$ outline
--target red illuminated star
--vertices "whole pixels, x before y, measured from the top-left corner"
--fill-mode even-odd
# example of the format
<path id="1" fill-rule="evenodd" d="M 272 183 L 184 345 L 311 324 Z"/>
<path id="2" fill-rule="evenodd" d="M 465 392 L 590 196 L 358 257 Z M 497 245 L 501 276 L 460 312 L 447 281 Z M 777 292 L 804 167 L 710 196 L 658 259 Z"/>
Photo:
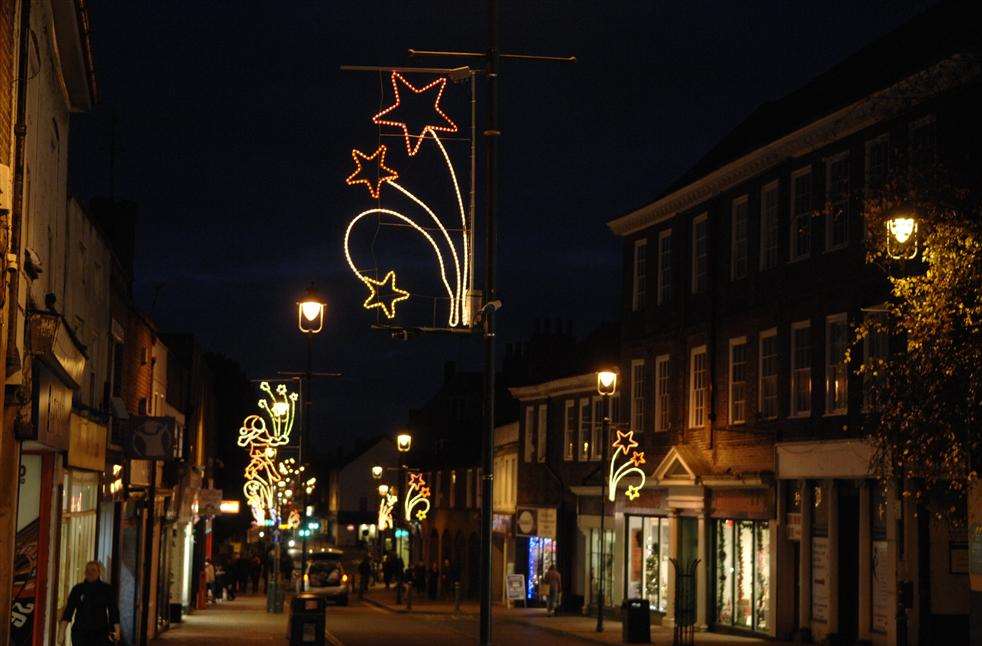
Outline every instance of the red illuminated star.
<path id="1" fill-rule="evenodd" d="M 415 87 L 397 72 L 392 72 L 391 79 L 395 100 L 394 104 L 387 107 L 374 116 L 372 120 L 374 124 L 394 126 L 401 128 L 403 132 L 407 151 L 410 156 L 416 155 L 425 136 L 428 131 L 435 136 L 437 131 L 446 132 L 457 132 L 458 126 L 440 109 L 440 102 L 447 79 L 443 76 L 420 88 Z M 392 118 L 391 114 L 401 106 L 400 85 L 418 95 L 430 93 L 435 95 L 433 102 L 433 109 L 439 117 L 437 124 L 427 123 L 418 129 L 418 134 L 411 133 L 409 121 L 399 121 Z M 415 138 L 415 145 L 411 140 Z"/>
<path id="2" fill-rule="evenodd" d="M 616 450 L 621 450 L 626 455 L 629 453 L 630 449 L 638 446 L 638 443 L 633 438 L 633 430 L 624 433 L 618 430 L 617 433 L 617 440 L 612 444 L 616 455 Z"/>
<path id="3" fill-rule="evenodd" d="M 381 186 L 384 182 L 395 180 L 399 177 L 397 172 L 385 166 L 386 145 L 380 145 L 372 155 L 367 155 L 356 149 L 352 150 L 352 157 L 356 166 L 355 170 L 346 180 L 347 185 L 365 184 L 373 199 L 378 199 Z M 364 176 L 367 170 L 375 170 L 375 180 Z M 367 162 L 375 162 L 374 169 Z M 362 161 L 366 162 L 364 166 Z"/>
<path id="4" fill-rule="evenodd" d="M 639 467 L 643 464 L 645 464 L 644 451 L 640 452 L 636 452 L 632 454 L 630 460 L 635 467 Z"/>
<path id="5" fill-rule="evenodd" d="M 410 476 L 409 486 L 419 488 L 426 485 L 422 473 L 411 473 Z"/>
<path id="6" fill-rule="evenodd" d="M 429 498 L 430 496 L 430 488 L 426 486 L 423 486 L 420 490 L 420 495 L 424 498 Z"/>
<path id="7" fill-rule="evenodd" d="M 370 290 L 370 294 L 363 303 L 363 307 L 367 309 L 380 308 L 388 319 L 394 318 L 396 313 L 395 308 L 396 303 L 406 300 L 410 297 L 409 292 L 398 288 L 396 284 L 396 276 L 394 271 L 390 270 L 381 281 L 365 276 L 361 277 Z"/>

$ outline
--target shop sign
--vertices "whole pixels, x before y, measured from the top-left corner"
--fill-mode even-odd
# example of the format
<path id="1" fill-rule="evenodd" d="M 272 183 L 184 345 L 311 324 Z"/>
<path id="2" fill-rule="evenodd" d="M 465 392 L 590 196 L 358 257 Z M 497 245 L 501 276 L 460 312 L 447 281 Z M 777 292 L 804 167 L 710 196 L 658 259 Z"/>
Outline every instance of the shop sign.
<path id="1" fill-rule="evenodd" d="M 502 514 L 494 513 L 492 519 L 492 531 L 495 533 L 507 534 L 511 530 L 512 520 L 512 516 L 508 514 Z"/>
<path id="2" fill-rule="evenodd" d="M 650 515 L 663 514 L 667 512 L 666 505 L 667 491 L 664 489 L 643 489 L 639 494 L 638 498 L 632 501 L 625 501 L 619 497 L 615 505 L 615 510 L 618 512 L 640 515 Z"/>
<path id="3" fill-rule="evenodd" d="M 506 589 L 507 599 L 510 601 L 525 601 L 525 576 L 522 574 L 508 574 L 506 581 Z"/>
<path id="4" fill-rule="evenodd" d="M 787 513 L 786 516 L 787 538 L 794 541 L 800 541 L 801 537 L 801 513 L 797 512 Z"/>
<path id="5" fill-rule="evenodd" d="M 813 621 L 827 623 L 829 614 L 829 594 L 828 575 L 829 571 L 828 554 L 828 537 L 812 537 L 812 564 L 811 573 L 812 601 L 811 616 Z"/>
<path id="6" fill-rule="evenodd" d="M 198 503 L 198 514 L 203 516 L 212 515 L 217 515 L 221 513 L 222 489 L 205 488 L 200 490 L 197 495 Z"/>
<path id="7" fill-rule="evenodd" d="M 72 413 L 70 423 L 70 434 L 68 454 L 68 465 L 73 467 L 95 471 L 103 471 L 105 467 L 107 432 L 107 427 Z"/>
<path id="8" fill-rule="evenodd" d="M 140 460 L 134 459 L 129 462 L 130 466 L 129 471 L 129 484 L 137 486 L 150 486 L 150 469 L 148 460 Z"/>
<path id="9" fill-rule="evenodd" d="M 890 605 L 889 601 L 890 589 L 890 583 L 888 579 L 888 543 L 884 540 L 877 540 L 872 543 L 872 629 L 876 633 L 886 634 L 890 617 Z"/>
<path id="10" fill-rule="evenodd" d="M 537 536 L 551 538 L 556 538 L 557 520 L 555 508 L 539 508 L 533 507 L 523 508 L 519 507 L 516 512 L 515 517 L 516 536 Z"/>
<path id="11" fill-rule="evenodd" d="M 67 450 L 69 446 L 69 433 L 73 391 L 52 372 L 38 362 L 34 375 L 33 412 L 32 435 L 22 435 L 18 439 L 31 439 L 56 450 Z"/>
<path id="12" fill-rule="evenodd" d="M 132 458 L 145 459 L 171 459 L 174 455 L 174 443 L 176 435 L 176 420 L 172 417 L 131 417 L 130 422 L 130 429 L 129 440 L 126 447 L 127 454 Z"/>
<path id="13" fill-rule="evenodd" d="M 773 517 L 773 506 L 774 498 L 772 489 L 712 489 L 711 505 L 714 517 L 720 518 L 749 519 L 768 519 Z"/>

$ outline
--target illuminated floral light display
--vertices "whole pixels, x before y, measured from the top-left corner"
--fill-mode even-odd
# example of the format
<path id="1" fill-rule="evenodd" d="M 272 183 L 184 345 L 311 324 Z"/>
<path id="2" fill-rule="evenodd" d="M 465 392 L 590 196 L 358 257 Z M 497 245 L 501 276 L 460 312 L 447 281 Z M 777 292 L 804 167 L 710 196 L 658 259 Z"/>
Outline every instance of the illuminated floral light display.
<path id="1" fill-rule="evenodd" d="M 243 492 L 258 524 L 265 524 L 267 519 L 276 520 L 277 499 L 276 488 L 284 479 L 277 460 L 278 448 L 288 444 L 295 419 L 296 405 L 298 394 L 289 392 L 285 384 L 278 385 L 274 391 L 268 382 L 261 382 L 260 389 L 264 396 L 257 405 L 269 420 L 260 415 L 250 415 L 245 418 L 239 430 L 237 445 L 248 448 L 250 460 L 245 469 L 245 482 Z"/>
<path id="2" fill-rule="evenodd" d="M 391 489 L 380 497 L 380 503 L 378 515 L 378 531 L 384 531 L 393 527 L 393 511 L 398 499 Z"/>
<path id="3" fill-rule="evenodd" d="M 628 485 L 625 494 L 630 501 L 638 498 L 646 480 L 645 474 L 640 467 L 645 463 L 644 452 L 633 450 L 639 445 L 633 438 L 634 431 L 623 432 L 616 431 L 617 437 L 612 446 L 614 450 L 610 463 L 608 482 L 608 499 L 613 502 L 616 497 L 616 490 L 619 483 L 623 478 L 629 475 L 635 475 L 639 477 L 639 482 L 635 485 Z M 628 456 L 620 465 L 618 463 L 621 456 Z"/>
<path id="4" fill-rule="evenodd" d="M 366 309 L 380 309 L 388 320 L 396 317 L 396 303 L 410 299 L 410 293 L 396 287 L 396 275 L 393 269 L 384 269 L 384 278 L 380 281 L 359 269 L 351 254 L 350 237 L 355 226 L 368 216 L 388 216 L 411 228 L 422 236 L 434 250 L 442 284 L 449 300 L 448 326 L 471 325 L 472 318 L 467 295 L 470 289 L 470 273 L 469 224 L 453 164 L 437 132 L 457 133 L 458 127 L 441 109 L 440 101 L 448 79 L 441 77 L 422 87 L 416 87 L 397 72 L 392 72 L 391 79 L 395 102 L 378 113 L 371 120 L 378 125 L 401 128 L 409 156 L 415 158 L 427 136 L 434 141 L 445 163 L 455 195 L 460 218 L 460 250 L 447 226 L 429 206 L 406 188 L 397 183 L 398 173 L 385 165 L 386 148 L 382 144 L 370 156 L 356 149 L 351 152 L 356 168 L 346 181 L 348 185 L 365 184 L 372 199 L 379 200 L 382 184 L 389 184 L 427 214 L 426 226 L 439 232 L 435 237 L 413 218 L 392 209 L 378 207 L 359 212 L 349 223 L 344 236 L 344 250 L 346 261 L 356 277 L 368 287 L 369 294 L 363 305 Z M 400 92 L 404 89 L 417 95 L 433 95 L 434 122 L 411 129 L 409 121 L 399 121 L 394 116 L 402 104 Z M 450 261 L 449 266 L 437 239 L 446 245 Z M 366 169 L 375 169 L 375 174 L 367 173 Z"/>
<path id="5" fill-rule="evenodd" d="M 412 473 L 408 483 L 407 494 L 404 501 L 404 512 L 406 521 L 411 523 L 414 519 L 421 521 L 425 519 L 430 508 L 430 490 L 421 474 L 417 473 Z"/>

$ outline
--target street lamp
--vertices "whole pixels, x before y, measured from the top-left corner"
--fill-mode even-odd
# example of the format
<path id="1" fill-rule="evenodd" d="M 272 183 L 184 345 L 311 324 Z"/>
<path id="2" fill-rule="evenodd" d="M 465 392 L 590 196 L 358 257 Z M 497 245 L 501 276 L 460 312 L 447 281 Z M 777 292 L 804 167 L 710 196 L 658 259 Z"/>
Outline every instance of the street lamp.
<path id="1" fill-rule="evenodd" d="M 406 453 L 410 450 L 412 441 L 412 436 L 407 433 L 401 433 L 397 435 L 396 442 L 398 451 L 402 453 Z"/>
<path id="2" fill-rule="evenodd" d="M 915 210 L 907 207 L 900 207 L 891 211 L 885 223 L 887 231 L 887 255 L 894 259 L 912 259 L 916 256 L 918 249 L 917 235 L 918 227 Z"/>
<path id="3" fill-rule="evenodd" d="M 298 329 L 306 337 L 307 345 L 306 368 L 303 391 L 304 399 L 300 453 L 302 459 L 303 451 L 310 446 L 311 391 L 312 371 L 312 344 L 314 336 L 323 331 L 326 306 L 325 302 L 317 293 L 311 283 L 297 304 L 298 318 Z M 301 572 L 305 574 L 307 566 L 307 540 L 305 535 L 302 543 Z M 306 495 L 303 505 L 306 506 Z M 306 589 L 305 582 L 302 588 Z"/>
<path id="4" fill-rule="evenodd" d="M 381 498 L 388 494 L 390 488 L 388 484 L 382 484 L 378 485 L 378 492 Z"/>
<path id="5" fill-rule="evenodd" d="M 384 470 L 383 466 L 376 465 L 371 468 L 371 472 L 373 479 L 378 480 L 382 477 Z"/>
<path id="6" fill-rule="evenodd" d="M 601 439 L 602 455 L 601 464 L 607 464 L 608 458 L 607 449 L 609 441 L 610 409 L 610 397 L 616 393 L 617 373 L 612 370 L 597 371 L 597 391 L 602 396 L 603 408 L 602 435 Z M 599 547 L 600 551 L 597 605 L 597 615 L 596 632 L 603 632 L 604 589 L 605 569 L 605 508 L 606 494 L 605 489 L 606 479 L 601 473 L 600 518 L 600 526 Z"/>
<path id="7" fill-rule="evenodd" d="M 326 304 L 318 295 L 311 284 L 307 289 L 298 304 L 298 327 L 301 332 L 307 334 L 314 334 L 318 333 L 323 329 Z"/>

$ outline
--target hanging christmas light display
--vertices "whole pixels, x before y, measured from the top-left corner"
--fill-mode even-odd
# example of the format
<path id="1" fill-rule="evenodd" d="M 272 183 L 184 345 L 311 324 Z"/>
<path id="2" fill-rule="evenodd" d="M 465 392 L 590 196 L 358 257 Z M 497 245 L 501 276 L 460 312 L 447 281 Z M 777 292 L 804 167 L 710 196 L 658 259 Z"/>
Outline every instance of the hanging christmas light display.
<path id="1" fill-rule="evenodd" d="M 414 519 L 420 521 L 425 519 L 430 508 L 430 490 L 421 473 L 412 473 L 410 477 L 404 502 L 404 510 L 405 520 L 411 523 Z"/>
<path id="2" fill-rule="evenodd" d="M 470 268 L 472 251 L 469 247 L 470 226 L 453 164 L 437 132 L 457 132 L 457 125 L 440 109 L 440 102 L 447 79 L 441 77 L 422 87 L 413 86 L 399 72 L 392 72 L 391 79 L 395 102 L 374 116 L 373 123 L 401 128 L 408 154 L 415 158 L 427 136 L 431 137 L 444 160 L 455 196 L 460 218 L 459 249 L 451 230 L 431 207 L 406 188 L 397 183 L 398 173 L 384 164 L 386 148 L 382 145 L 370 156 L 356 149 L 351 152 L 356 168 L 346 181 L 349 185 L 366 184 L 372 199 L 380 199 L 382 184 L 389 184 L 428 215 L 427 227 L 438 232 L 435 237 L 412 217 L 392 209 L 379 207 L 366 210 L 356 215 L 349 223 L 344 236 L 344 253 L 351 271 L 369 288 L 369 294 L 363 305 L 366 309 L 379 308 L 388 320 L 396 317 L 396 303 L 410 299 L 410 293 L 395 287 L 395 270 L 387 268 L 377 274 L 385 276 L 381 281 L 368 274 L 373 273 L 359 268 L 353 259 L 350 247 L 351 232 L 367 216 L 390 217 L 411 228 L 422 236 L 434 250 L 441 280 L 449 301 L 448 326 L 471 325 L 472 318 L 467 295 L 470 289 Z M 437 116 L 436 123 L 425 122 L 414 127 L 407 121 L 397 121 L 394 116 L 402 104 L 400 87 L 417 95 L 434 94 L 433 109 Z M 364 176 L 366 169 L 375 167 L 375 180 Z M 444 252 L 451 260 L 452 274 L 448 275 Z M 386 297 L 380 297 L 379 290 L 384 287 L 389 287 Z"/>
<path id="3" fill-rule="evenodd" d="M 398 499 L 392 489 L 387 489 L 385 493 L 380 496 L 380 503 L 377 523 L 378 531 L 384 531 L 393 527 L 393 511 Z"/>
<path id="4" fill-rule="evenodd" d="M 637 475 L 640 479 L 636 485 L 628 485 L 625 494 L 629 500 L 634 500 L 639 497 L 640 491 L 644 486 L 646 479 L 645 473 L 640 467 L 645 463 L 644 452 L 633 450 L 639 445 L 633 438 L 634 431 L 623 432 L 616 431 L 617 437 L 612 446 L 614 450 L 610 461 L 608 481 L 608 500 L 615 501 L 618 483 L 627 475 Z M 626 460 L 618 464 L 620 457 L 626 455 Z"/>
<path id="5" fill-rule="evenodd" d="M 277 463 L 278 448 L 288 444 L 295 419 L 297 393 L 289 393 L 286 385 L 280 384 L 274 391 L 268 382 L 262 382 L 259 389 L 265 396 L 257 402 L 268 421 L 261 415 L 250 415 L 245 418 L 239 430 L 237 445 L 248 449 L 250 458 L 244 473 L 246 481 L 242 490 L 257 523 L 263 526 L 268 518 L 276 521 L 277 498 L 276 493 L 277 485 L 284 481 L 281 465 Z"/>

